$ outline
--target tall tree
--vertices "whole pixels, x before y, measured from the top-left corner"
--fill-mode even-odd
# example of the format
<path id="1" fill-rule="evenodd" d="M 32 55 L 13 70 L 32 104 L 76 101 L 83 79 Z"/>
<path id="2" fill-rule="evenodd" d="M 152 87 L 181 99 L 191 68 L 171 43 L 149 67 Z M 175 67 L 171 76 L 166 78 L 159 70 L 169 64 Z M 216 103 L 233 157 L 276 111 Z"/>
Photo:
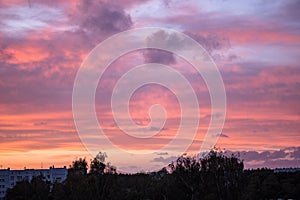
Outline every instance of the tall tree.
<path id="1" fill-rule="evenodd" d="M 72 162 L 72 165 L 70 167 L 69 172 L 77 174 L 79 173 L 81 174 L 85 174 L 83 175 L 87 174 L 88 165 L 85 158 L 79 158 Z"/>
<path id="2" fill-rule="evenodd" d="M 90 173 L 93 174 L 97 174 L 112 173 L 112 174 L 116 173 L 116 167 L 115 167 L 109 162 L 105 163 L 106 157 L 107 159 L 107 154 L 104 152 L 99 152 L 94 159 L 91 160 L 90 169 Z"/>

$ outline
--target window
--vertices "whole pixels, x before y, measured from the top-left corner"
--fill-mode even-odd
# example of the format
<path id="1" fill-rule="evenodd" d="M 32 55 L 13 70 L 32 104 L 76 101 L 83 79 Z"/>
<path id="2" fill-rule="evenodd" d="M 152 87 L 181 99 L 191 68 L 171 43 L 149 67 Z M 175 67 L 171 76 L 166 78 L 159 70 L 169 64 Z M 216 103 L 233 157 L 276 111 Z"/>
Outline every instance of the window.
<path id="1" fill-rule="evenodd" d="M 21 181 L 22 180 L 22 176 L 17 176 L 17 181 Z"/>

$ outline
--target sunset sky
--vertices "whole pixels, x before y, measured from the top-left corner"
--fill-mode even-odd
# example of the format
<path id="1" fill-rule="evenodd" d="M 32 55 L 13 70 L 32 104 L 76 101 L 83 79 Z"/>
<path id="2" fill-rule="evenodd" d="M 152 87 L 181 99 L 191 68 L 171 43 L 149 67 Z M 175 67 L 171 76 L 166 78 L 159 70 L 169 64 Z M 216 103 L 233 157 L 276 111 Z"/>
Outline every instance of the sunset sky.
<path id="1" fill-rule="evenodd" d="M 1 0 L 0 6 L 0 167 L 18 169 L 48 167 L 54 165 L 58 167 L 67 166 L 77 157 L 86 157 L 88 161 L 92 157 L 82 143 L 75 127 L 72 111 L 72 92 L 76 74 L 81 64 L 95 46 L 112 35 L 132 28 L 155 27 L 169 28 L 186 34 L 202 45 L 214 60 L 222 76 L 227 96 L 227 108 L 226 119 L 222 133 L 215 133 L 219 138 L 216 146 L 231 152 L 239 152 L 247 168 L 266 167 L 300 167 L 300 65 L 300 1 L 229 1 L 213 0 L 209 1 L 151 0 L 144 1 L 134 0 L 114 1 L 72 0 L 25 0 Z M 154 84 L 143 86 L 134 93 L 130 102 L 130 113 L 135 123 L 146 126 L 149 122 L 148 108 L 158 103 L 164 106 L 167 114 L 166 125 L 152 142 L 126 138 L 115 124 L 110 107 L 112 89 L 123 74 L 134 66 L 152 62 L 168 65 L 183 74 L 192 85 L 198 99 L 200 111 L 200 124 L 194 141 L 188 150 L 193 153 L 199 150 L 211 116 L 209 93 L 203 80 L 188 63 L 176 55 L 160 51 L 142 50 L 125 54 L 109 66 L 98 85 L 96 96 L 96 110 L 99 123 L 111 141 L 121 148 L 138 150 L 155 149 L 168 143 L 176 133 L 180 122 L 180 108 L 176 95 L 166 88 Z M 103 146 L 98 150 L 107 152 L 109 161 L 125 170 L 134 171 L 145 169 L 169 163 L 175 157 L 169 152 L 153 153 L 153 157 L 129 162 Z"/>

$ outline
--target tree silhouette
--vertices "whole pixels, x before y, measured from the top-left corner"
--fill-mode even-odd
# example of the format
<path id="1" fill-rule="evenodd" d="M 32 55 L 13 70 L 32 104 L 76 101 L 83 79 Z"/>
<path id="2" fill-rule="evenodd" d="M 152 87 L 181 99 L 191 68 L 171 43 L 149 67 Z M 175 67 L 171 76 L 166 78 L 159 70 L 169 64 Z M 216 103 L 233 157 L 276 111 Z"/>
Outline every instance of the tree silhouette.
<path id="1" fill-rule="evenodd" d="M 186 200 L 201 199 L 208 200 L 221 199 L 225 200 L 234 199 L 250 200 L 255 199 L 300 199 L 300 172 L 290 173 L 275 173 L 269 169 L 243 170 L 244 164 L 236 155 L 229 155 L 216 149 L 214 149 L 203 158 L 193 157 L 185 155 L 181 156 L 167 167 L 157 172 L 130 174 L 118 174 L 111 170 L 112 166 L 108 163 L 104 163 L 107 157 L 105 153 L 100 152 L 90 163 L 91 167 L 89 173 L 82 173 L 88 169 L 85 159 L 80 159 L 73 161 L 67 179 L 62 183 L 57 183 L 51 184 L 43 181 L 43 177 L 35 177 L 31 182 L 25 181 L 21 181 L 12 189 L 8 190 L 6 199 L 23 200 L 31 199 L 36 200 L 99 200 L 117 200 L 121 199 L 128 200 L 136 200 L 134 199 L 147 200 L 152 199 L 156 200 L 177 199 Z"/>
<path id="2" fill-rule="evenodd" d="M 94 159 L 91 160 L 90 169 L 90 173 L 92 174 L 96 174 L 101 175 L 99 174 L 109 173 L 113 174 L 116 173 L 116 167 L 115 167 L 109 162 L 108 161 L 105 165 L 105 161 L 107 157 L 107 154 L 105 153 L 99 152 Z"/>
<path id="3" fill-rule="evenodd" d="M 29 200 L 27 199 L 34 200 L 45 200 L 49 198 L 50 192 L 50 184 L 44 181 L 42 176 L 37 176 L 39 177 L 33 177 L 31 181 L 25 180 L 18 182 L 17 183 L 14 188 L 8 190 L 6 195 L 6 199 L 9 200 Z"/>
<path id="4" fill-rule="evenodd" d="M 171 167 L 172 174 L 175 178 L 177 182 L 184 187 L 180 189 L 187 197 L 187 199 L 199 199 L 200 197 L 203 199 L 236 199 L 240 196 L 240 192 L 239 187 L 242 182 L 243 174 L 243 162 L 233 155 L 227 156 L 222 152 L 217 149 L 213 149 L 203 158 L 199 159 L 196 157 L 191 157 L 184 155 L 180 157 L 174 162 L 169 165 L 170 169 Z"/>
<path id="5" fill-rule="evenodd" d="M 87 173 L 88 165 L 85 158 L 79 158 L 72 162 L 72 165 L 70 166 L 69 173 L 73 173 L 82 174 L 86 175 Z"/>

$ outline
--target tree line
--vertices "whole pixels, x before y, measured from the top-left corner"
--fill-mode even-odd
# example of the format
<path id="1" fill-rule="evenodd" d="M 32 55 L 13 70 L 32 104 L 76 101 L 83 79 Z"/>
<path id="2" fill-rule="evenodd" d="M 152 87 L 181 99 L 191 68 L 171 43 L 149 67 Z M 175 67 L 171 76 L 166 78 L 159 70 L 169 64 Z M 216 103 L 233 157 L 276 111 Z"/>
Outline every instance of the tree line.
<path id="1" fill-rule="evenodd" d="M 201 159 L 184 155 L 180 157 L 166 167 L 156 172 L 148 173 L 124 174 L 118 174 L 115 167 L 110 164 L 105 162 L 106 154 L 100 152 L 90 163 L 90 167 L 88 172 L 88 164 L 85 158 L 80 158 L 74 161 L 68 171 L 68 178 L 62 183 L 54 183 L 44 182 L 42 177 L 34 177 L 31 182 L 25 181 L 18 182 L 15 187 L 7 191 L 6 200 L 13 200 L 105 200 L 174 200 L 178 199 L 183 200 L 194 200 L 198 199 L 209 200 L 213 200 L 217 199 L 224 200 L 245 199 L 243 200 L 262 199 L 300 199 L 300 172 L 288 173 L 275 173 L 269 169 L 245 170 L 243 162 L 235 155 L 228 156 L 221 152 L 213 149 L 208 155 Z"/>

